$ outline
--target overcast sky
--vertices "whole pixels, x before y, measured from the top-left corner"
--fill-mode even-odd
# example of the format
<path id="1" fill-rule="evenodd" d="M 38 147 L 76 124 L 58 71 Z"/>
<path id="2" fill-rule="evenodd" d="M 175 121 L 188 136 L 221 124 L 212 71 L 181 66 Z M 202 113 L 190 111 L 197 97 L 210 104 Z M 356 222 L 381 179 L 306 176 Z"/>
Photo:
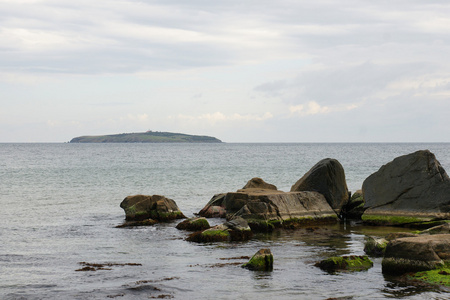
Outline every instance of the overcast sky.
<path id="1" fill-rule="evenodd" d="M 255 1 L 165 0 L 158 1 L 104 0 L 0 0 L 0 142 L 65 142 L 76 136 L 152 131 L 165 131 L 214 136 L 226 142 L 450 142 L 450 2 L 428 0 L 388 1 L 378 0 Z"/>

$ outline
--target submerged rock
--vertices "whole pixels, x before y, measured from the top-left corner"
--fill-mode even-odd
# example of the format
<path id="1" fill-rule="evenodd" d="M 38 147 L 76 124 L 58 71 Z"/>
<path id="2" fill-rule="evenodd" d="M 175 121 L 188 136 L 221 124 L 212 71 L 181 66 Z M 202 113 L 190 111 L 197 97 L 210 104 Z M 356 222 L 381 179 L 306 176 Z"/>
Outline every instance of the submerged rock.
<path id="1" fill-rule="evenodd" d="M 249 262 L 241 266 L 244 268 L 246 268 L 253 271 L 272 271 L 273 269 L 273 255 L 270 250 L 271 249 L 262 249 L 257 252 L 253 256 L 249 261 Z"/>
<path id="2" fill-rule="evenodd" d="M 157 221 L 168 221 L 176 219 L 185 218 L 185 217 L 178 207 L 174 200 L 158 195 L 148 196 L 150 195 L 135 195 L 126 197 L 121 203 L 120 206 L 125 211 L 126 217 L 126 221 L 141 222 L 149 219 Z"/>
<path id="3" fill-rule="evenodd" d="M 339 214 L 342 208 L 347 202 L 349 198 L 349 194 L 345 177 L 345 173 L 343 167 L 336 159 L 327 158 L 320 161 L 315 165 L 301 178 L 291 187 L 291 192 L 304 191 L 313 191 L 318 192 L 324 195 L 329 205 Z"/>
<path id="4" fill-rule="evenodd" d="M 144 219 L 146 220 L 136 221 L 127 221 L 120 225 L 116 226 L 116 228 L 134 227 L 139 226 L 151 226 L 156 224 L 159 223 L 159 222 L 153 219 Z"/>
<path id="5" fill-rule="evenodd" d="M 338 271 L 361 271 L 370 269 L 373 265 L 373 262 L 366 256 L 343 256 L 341 257 L 332 257 L 316 263 L 316 266 L 320 268 L 325 271 L 332 273 Z"/>
<path id="6" fill-rule="evenodd" d="M 450 260 L 450 234 L 437 234 L 435 235 L 422 235 L 411 237 L 400 238 L 390 241 L 387 245 L 382 263 L 382 269 L 383 273 L 392 274 L 401 274 L 409 272 L 415 272 L 431 270 L 441 267 Z"/>
<path id="7" fill-rule="evenodd" d="M 246 241 L 252 238 L 253 236 L 251 229 L 248 225 L 247 221 L 239 217 L 237 217 L 234 219 L 224 223 L 202 231 L 195 232 L 189 235 L 187 239 L 188 241 L 202 243 L 218 242 L 235 241 Z"/>
<path id="8" fill-rule="evenodd" d="M 444 234 L 450 234 L 450 223 L 444 223 L 444 224 L 432 227 L 422 231 L 418 232 L 418 234 L 425 235 Z"/>
<path id="9" fill-rule="evenodd" d="M 363 194 L 365 202 L 363 220 L 374 224 L 391 225 L 396 225 L 408 223 L 414 223 L 426 221 L 436 218 L 450 218 L 450 178 L 437 160 L 434 154 L 427 150 L 422 150 L 413 153 L 395 158 L 394 160 L 381 167 L 378 171 L 368 177 L 363 184 Z"/>
<path id="10" fill-rule="evenodd" d="M 205 230 L 210 228 L 210 225 L 206 218 L 200 217 L 202 218 L 193 218 L 185 220 L 180 223 L 175 227 L 180 230 L 195 231 L 200 231 Z"/>

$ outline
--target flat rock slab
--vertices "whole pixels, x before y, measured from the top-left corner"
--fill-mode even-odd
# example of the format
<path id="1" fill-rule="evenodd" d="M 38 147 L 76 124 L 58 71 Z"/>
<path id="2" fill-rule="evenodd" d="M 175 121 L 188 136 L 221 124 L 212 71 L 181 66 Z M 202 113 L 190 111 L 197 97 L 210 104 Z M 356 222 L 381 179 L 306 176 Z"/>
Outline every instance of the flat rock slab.
<path id="1" fill-rule="evenodd" d="M 430 270 L 442 266 L 445 262 L 450 260 L 450 234 L 437 234 L 435 235 L 420 235 L 413 237 L 398 238 L 389 242 L 386 248 L 382 264 L 383 273 L 394 274 L 400 274 L 410 272 L 414 272 Z"/>

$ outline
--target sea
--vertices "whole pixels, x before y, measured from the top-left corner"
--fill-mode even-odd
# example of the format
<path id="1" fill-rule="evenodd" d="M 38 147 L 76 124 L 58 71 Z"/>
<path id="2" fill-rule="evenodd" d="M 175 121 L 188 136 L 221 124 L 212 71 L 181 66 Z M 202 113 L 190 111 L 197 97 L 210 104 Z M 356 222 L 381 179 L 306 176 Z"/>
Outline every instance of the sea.
<path id="1" fill-rule="evenodd" d="M 180 220 L 147 227 L 115 228 L 124 222 L 125 214 L 119 205 L 126 196 L 138 194 L 163 195 L 174 200 L 185 215 L 192 218 L 215 194 L 235 191 L 241 188 L 253 177 L 259 177 L 285 191 L 289 191 L 292 185 L 322 158 L 335 158 L 343 165 L 349 190 L 353 192 L 361 188 L 363 181 L 382 166 L 399 156 L 426 149 L 434 153 L 444 168 L 450 171 L 450 143 L 287 143 L 147 144 L 2 143 L 0 147 L 0 299 L 368 299 L 450 299 L 450 289 L 424 286 L 383 275 L 381 269 L 381 258 L 372 258 L 374 265 L 369 271 L 328 273 L 316 267 L 315 263 L 330 256 L 363 255 L 365 236 L 383 236 L 398 229 L 387 227 L 367 227 L 355 222 L 345 222 L 309 230 L 281 230 L 270 233 L 255 234 L 251 241 L 202 244 L 185 241 L 188 233 L 174 228 Z M 269 248 L 274 256 L 274 269 L 270 272 L 254 272 L 240 266 L 262 248 Z M 209 219 L 212 225 L 224 223 L 224 219 Z"/>

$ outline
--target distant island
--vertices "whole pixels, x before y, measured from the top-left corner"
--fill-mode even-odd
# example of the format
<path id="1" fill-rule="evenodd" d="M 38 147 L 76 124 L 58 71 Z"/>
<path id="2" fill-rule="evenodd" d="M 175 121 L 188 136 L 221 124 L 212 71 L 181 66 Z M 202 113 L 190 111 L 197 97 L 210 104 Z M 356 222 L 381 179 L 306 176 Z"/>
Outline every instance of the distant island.
<path id="1" fill-rule="evenodd" d="M 69 143 L 221 143 L 222 141 L 214 137 L 206 136 L 190 135 L 186 134 L 165 132 L 151 131 L 136 133 L 126 133 L 109 135 L 93 136 L 82 136 L 73 138 Z"/>

